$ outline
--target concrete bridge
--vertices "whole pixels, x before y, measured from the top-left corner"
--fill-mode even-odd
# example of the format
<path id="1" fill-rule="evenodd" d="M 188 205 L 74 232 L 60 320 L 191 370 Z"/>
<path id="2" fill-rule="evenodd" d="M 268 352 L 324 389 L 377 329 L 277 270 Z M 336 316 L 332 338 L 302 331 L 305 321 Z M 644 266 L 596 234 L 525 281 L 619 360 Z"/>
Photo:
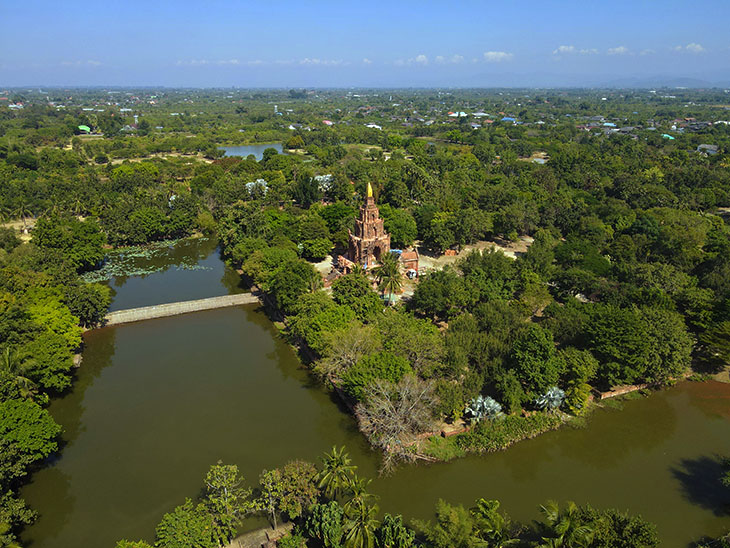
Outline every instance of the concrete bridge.
<path id="1" fill-rule="evenodd" d="M 115 325 L 151 319 L 177 315 L 200 311 L 246 304 L 259 304 L 259 296 L 249 293 L 231 295 L 157 305 L 109 312 L 106 317 L 106 325 Z"/>

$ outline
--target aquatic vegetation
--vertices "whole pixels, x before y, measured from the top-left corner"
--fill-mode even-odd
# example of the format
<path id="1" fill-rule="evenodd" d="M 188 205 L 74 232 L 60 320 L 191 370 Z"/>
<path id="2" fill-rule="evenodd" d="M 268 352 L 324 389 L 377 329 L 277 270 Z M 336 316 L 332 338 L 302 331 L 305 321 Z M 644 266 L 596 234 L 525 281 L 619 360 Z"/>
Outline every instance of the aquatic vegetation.
<path id="1" fill-rule="evenodd" d="M 194 254 L 174 255 L 171 252 L 181 239 L 161 241 L 142 246 L 133 246 L 115 249 L 107 255 L 101 268 L 84 274 L 81 278 L 87 282 L 101 282 L 120 277 L 139 276 L 144 276 L 170 269 L 191 271 L 198 270 L 210 270 L 210 267 L 198 264 L 199 257 Z M 207 241 L 204 237 L 201 241 Z"/>

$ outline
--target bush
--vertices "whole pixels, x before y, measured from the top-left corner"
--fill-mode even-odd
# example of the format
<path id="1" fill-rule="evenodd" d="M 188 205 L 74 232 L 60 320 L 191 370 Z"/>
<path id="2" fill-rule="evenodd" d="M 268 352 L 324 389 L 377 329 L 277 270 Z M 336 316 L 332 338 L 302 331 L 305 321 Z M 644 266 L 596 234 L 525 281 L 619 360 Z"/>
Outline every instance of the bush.
<path id="1" fill-rule="evenodd" d="M 521 440 L 532 438 L 544 432 L 558 428 L 562 424 L 562 420 L 558 415 L 541 413 L 535 413 L 526 417 L 515 415 L 507 416 L 500 420 L 494 421 L 482 421 L 470 431 L 456 436 L 456 444 L 465 451 L 491 452 L 502 450 Z"/>
<path id="2" fill-rule="evenodd" d="M 412 373 L 412 369 L 406 359 L 387 351 L 383 351 L 365 357 L 352 367 L 343 375 L 344 387 L 349 396 L 361 401 L 363 394 L 363 389 L 369 384 L 377 379 L 387 380 L 393 383 L 398 383 L 406 373 Z"/>

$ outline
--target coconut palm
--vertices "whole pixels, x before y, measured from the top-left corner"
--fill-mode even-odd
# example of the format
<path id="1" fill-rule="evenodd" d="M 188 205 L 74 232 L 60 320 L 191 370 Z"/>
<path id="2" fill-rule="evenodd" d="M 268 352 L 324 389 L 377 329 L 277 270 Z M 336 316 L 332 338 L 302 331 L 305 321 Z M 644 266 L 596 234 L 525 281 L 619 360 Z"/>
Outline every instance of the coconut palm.
<path id="1" fill-rule="evenodd" d="M 500 548 L 510 546 L 519 543 L 519 539 L 512 538 L 512 525 L 508 517 L 499 512 L 500 503 L 496 500 L 488 500 L 481 498 L 476 501 L 476 506 L 470 509 L 470 513 L 474 519 L 475 528 L 480 539 L 487 540 L 489 547 Z"/>
<path id="2" fill-rule="evenodd" d="M 375 530 L 378 526 L 378 522 L 375 518 L 379 507 L 361 502 L 354 507 L 347 515 L 345 526 L 346 531 L 344 539 L 344 544 L 345 548 L 373 548 L 375 544 Z"/>
<path id="3" fill-rule="evenodd" d="M 20 396 L 24 398 L 33 398 L 38 392 L 38 386 L 30 377 L 30 372 L 35 364 L 25 356 L 19 354 L 16 350 L 9 346 L 5 346 L 0 355 L 0 378 L 9 380 L 17 389 Z"/>
<path id="4" fill-rule="evenodd" d="M 541 547 L 548 548 L 583 548 L 589 546 L 593 539 L 593 529 L 590 524 L 583 523 L 578 516 L 579 510 L 575 502 L 569 501 L 564 510 L 560 510 L 557 502 L 551 500 L 541 507 L 541 511 L 544 516 L 544 522 L 540 523 L 542 542 Z"/>
<path id="5" fill-rule="evenodd" d="M 390 253 L 385 255 L 381 258 L 381 264 L 373 270 L 380 290 L 384 294 L 387 292 L 389 296 L 388 302 L 391 303 L 393 299 L 393 294 L 402 288 L 402 276 L 400 271 L 400 267 L 398 259 L 394 254 Z"/>
<path id="6" fill-rule="evenodd" d="M 22 219 L 23 223 L 23 229 L 26 229 L 27 222 L 27 218 L 32 216 L 32 212 L 28 206 L 24 202 L 15 209 L 13 214 L 18 218 Z"/>
<path id="7" fill-rule="evenodd" d="M 376 496 L 368 492 L 367 489 L 371 483 L 370 479 L 359 477 L 353 473 L 350 478 L 348 489 L 351 497 L 344 505 L 345 513 L 355 511 L 360 505 L 367 504 L 369 500 L 374 500 Z"/>
<path id="8" fill-rule="evenodd" d="M 323 490 L 324 495 L 330 499 L 334 499 L 350 487 L 357 467 L 351 464 L 351 461 L 343 446 L 339 450 L 334 446 L 331 452 L 324 455 L 322 459 L 322 469 L 318 476 L 318 487 Z"/>

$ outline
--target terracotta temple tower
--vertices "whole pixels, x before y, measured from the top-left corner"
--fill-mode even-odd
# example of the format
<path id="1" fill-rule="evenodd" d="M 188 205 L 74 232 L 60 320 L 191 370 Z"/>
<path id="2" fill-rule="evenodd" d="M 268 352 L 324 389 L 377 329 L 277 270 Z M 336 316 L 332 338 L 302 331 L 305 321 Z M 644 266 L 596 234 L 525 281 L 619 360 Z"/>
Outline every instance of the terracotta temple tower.
<path id="1" fill-rule="evenodd" d="M 390 235 L 384 230 L 384 221 L 379 216 L 379 211 L 375 203 L 371 184 L 368 181 L 367 190 L 367 196 L 364 204 L 360 209 L 360 217 L 356 221 L 354 232 L 349 232 L 349 259 L 353 262 L 368 268 L 379 262 L 381 257 L 390 252 Z"/>

